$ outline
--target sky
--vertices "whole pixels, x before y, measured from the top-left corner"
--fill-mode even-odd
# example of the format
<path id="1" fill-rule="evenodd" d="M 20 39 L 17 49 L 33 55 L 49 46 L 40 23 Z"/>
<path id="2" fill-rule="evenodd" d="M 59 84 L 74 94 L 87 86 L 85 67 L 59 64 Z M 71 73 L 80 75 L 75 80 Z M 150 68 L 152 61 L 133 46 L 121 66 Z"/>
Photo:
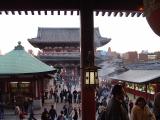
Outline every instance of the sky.
<path id="1" fill-rule="evenodd" d="M 130 51 L 136 51 L 140 53 L 143 50 L 148 50 L 148 52 L 160 51 L 160 37 L 155 34 L 151 29 L 147 22 L 145 17 L 139 16 L 141 17 L 130 17 L 132 16 L 126 17 L 125 16 L 119 17 L 117 14 L 117 17 L 113 17 L 113 15 L 112 15 L 108 17 L 107 15 L 103 16 L 100 13 L 99 16 L 94 16 L 94 27 L 99 27 L 100 33 L 102 37 L 112 38 L 111 39 L 111 41 L 105 46 L 100 49 L 108 51 L 108 47 L 111 47 L 111 50 L 116 52 L 123 53 Z M 24 46 L 26 51 L 28 51 L 28 49 L 32 49 L 36 55 L 38 49 L 33 47 L 28 41 L 27 39 L 34 38 L 38 35 L 37 34 L 38 27 L 54 27 L 58 28 L 63 27 L 80 27 L 80 16 L 76 16 L 76 12 L 71 16 L 69 12 L 67 15 L 63 15 L 63 11 L 60 16 L 55 14 L 53 15 L 46 15 L 42 12 L 41 11 L 42 15 L 37 15 L 36 11 L 34 15 L 24 15 L 24 13 L 21 13 L 23 14 L 19 16 L 17 12 L 14 16 L 10 13 L 6 16 L 2 11 L 2 15 L 0 15 L 0 48 L 1 54 L 4 54 L 9 52 L 14 49 L 15 45 L 16 46 L 18 41 L 21 41 L 22 45 Z"/>

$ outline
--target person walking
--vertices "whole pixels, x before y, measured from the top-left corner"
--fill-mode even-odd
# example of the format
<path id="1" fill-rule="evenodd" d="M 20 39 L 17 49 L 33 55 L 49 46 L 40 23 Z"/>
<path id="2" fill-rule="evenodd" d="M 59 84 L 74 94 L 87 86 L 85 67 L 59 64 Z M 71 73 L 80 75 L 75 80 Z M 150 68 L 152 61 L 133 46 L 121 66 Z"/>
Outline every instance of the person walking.
<path id="1" fill-rule="evenodd" d="M 65 120 L 64 113 L 63 111 L 59 112 L 61 113 L 57 118 L 57 120 Z"/>
<path id="2" fill-rule="evenodd" d="M 98 108 L 98 116 L 97 120 L 105 120 L 105 115 L 104 115 L 106 111 L 106 108 L 101 102 Z"/>
<path id="3" fill-rule="evenodd" d="M 32 110 L 29 116 L 28 120 L 37 120 L 34 116 L 34 112 Z"/>
<path id="4" fill-rule="evenodd" d="M 76 107 L 74 107 L 74 109 L 72 111 L 70 116 L 72 116 L 72 119 L 70 120 L 78 120 L 78 111 Z"/>
<path id="5" fill-rule="evenodd" d="M 55 119 L 57 116 L 57 112 L 54 107 L 54 105 L 51 105 L 51 109 L 49 110 L 49 114 L 51 118 L 51 120 L 55 120 Z"/>
<path id="6" fill-rule="evenodd" d="M 107 120 L 129 120 L 129 117 L 127 112 L 122 103 L 123 103 L 125 94 L 125 92 L 122 86 L 123 85 L 117 84 L 112 88 L 111 95 L 112 93 L 112 96 L 108 103 L 107 109 L 105 114 L 105 118 L 107 118 Z"/>
<path id="7" fill-rule="evenodd" d="M 138 97 L 136 100 L 135 104 L 131 111 L 131 115 L 130 119 L 133 120 L 156 120 L 155 116 L 154 115 L 151 111 L 147 104 L 146 103 L 145 99 L 142 97 Z"/>
<path id="8" fill-rule="evenodd" d="M 47 108 L 44 108 L 44 112 L 43 110 L 41 117 L 41 120 L 50 120 L 50 116 L 48 111 Z"/>

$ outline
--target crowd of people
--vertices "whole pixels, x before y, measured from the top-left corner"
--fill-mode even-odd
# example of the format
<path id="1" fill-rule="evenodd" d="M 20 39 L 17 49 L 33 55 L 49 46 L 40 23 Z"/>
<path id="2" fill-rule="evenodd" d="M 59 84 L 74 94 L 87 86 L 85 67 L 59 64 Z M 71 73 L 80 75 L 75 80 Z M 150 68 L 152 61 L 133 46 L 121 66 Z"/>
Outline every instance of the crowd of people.
<path id="1" fill-rule="evenodd" d="M 56 85 L 53 91 L 52 87 L 48 93 L 45 93 L 45 99 L 54 99 L 52 100 L 56 103 L 59 103 L 64 104 L 62 110 L 61 110 L 59 115 L 57 115 L 57 111 L 54 107 L 54 105 L 51 105 L 51 109 L 49 110 L 46 109 L 48 108 L 44 108 L 44 112 L 43 110 L 41 117 L 41 120 L 67 120 L 65 119 L 70 120 L 78 120 L 79 117 L 81 113 L 81 92 L 76 89 L 75 87 L 74 90 L 72 90 L 69 88 L 65 88 L 65 87 L 60 85 Z"/>
<path id="2" fill-rule="evenodd" d="M 116 85 L 112 87 L 107 86 L 103 89 L 103 93 L 101 89 L 98 89 L 97 94 L 97 110 L 98 116 L 97 120 L 160 120 L 160 93 L 157 93 L 153 102 L 153 104 L 149 101 L 147 101 L 144 97 L 140 97 L 142 96 L 136 98 L 135 101 L 129 100 L 129 98 L 124 89 L 123 85 L 119 84 Z"/>
<path id="3" fill-rule="evenodd" d="M 41 120 L 78 120 L 79 117 L 81 113 L 81 92 L 74 88 L 74 90 L 69 89 L 66 87 L 60 85 L 56 85 L 54 89 L 52 88 L 48 91 L 50 92 L 44 92 L 42 95 L 42 104 L 44 109 L 42 113 L 41 114 Z M 28 117 L 29 115 L 28 120 L 37 120 L 35 116 L 34 117 L 33 100 L 31 99 L 26 99 L 23 104 L 24 105 L 19 106 L 15 106 L 15 113 L 17 117 L 17 120 L 23 120 L 27 114 Z M 45 100 L 50 100 L 54 102 L 53 106 L 52 104 L 50 109 L 48 108 L 46 108 L 45 104 L 44 106 Z M 62 109 L 60 110 L 60 114 L 57 114 L 57 111 L 55 106 L 54 105 L 54 104 L 58 104 L 58 103 L 63 105 Z"/>
<path id="4" fill-rule="evenodd" d="M 108 84 L 104 86 L 100 86 L 97 90 L 96 88 L 96 99 L 95 97 L 96 103 L 96 119 L 99 120 L 160 120 L 160 93 L 157 93 L 153 102 L 151 102 L 147 100 L 143 97 L 138 97 L 134 100 L 130 99 L 125 91 L 124 86 L 121 84 L 117 84 L 113 86 Z M 54 104 L 49 107 L 51 108 L 46 108 L 44 105 L 44 109 L 41 115 L 41 120 L 78 120 L 78 119 L 81 115 L 81 92 L 74 88 L 74 90 L 67 89 L 57 85 L 53 91 L 52 87 L 48 93 L 44 93 L 44 100 L 47 99 L 53 100 L 56 104 L 58 103 L 64 105 L 62 106 L 64 107 L 60 108 L 60 113 L 59 113 L 54 105 Z M 15 114 L 17 115 L 17 119 L 22 120 L 24 119 L 25 115 L 29 115 L 28 120 L 36 120 L 38 119 L 34 116 L 33 103 L 32 99 L 29 99 L 24 101 L 23 107 L 15 106 Z M 3 111 L 2 109 L 0 112 L 2 113 Z"/>

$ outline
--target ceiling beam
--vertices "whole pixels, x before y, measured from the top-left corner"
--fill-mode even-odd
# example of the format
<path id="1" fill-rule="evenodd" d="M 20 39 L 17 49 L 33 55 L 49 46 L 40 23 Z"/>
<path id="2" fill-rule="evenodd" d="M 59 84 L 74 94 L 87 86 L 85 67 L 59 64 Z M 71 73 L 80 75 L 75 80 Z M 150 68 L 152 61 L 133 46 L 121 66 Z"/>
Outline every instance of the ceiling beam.
<path id="1" fill-rule="evenodd" d="M 117 11 L 123 10 L 126 11 L 138 11 L 138 8 L 143 6 L 143 0 L 119 0 L 121 1 L 113 0 L 95 0 L 91 1 L 86 0 L 41 0 L 37 2 L 36 0 L 1 0 L 0 3 L 0 11 L 5 11 L 3 10 L 10 11 L 28 11 L 49 10 L 80 10 L 82 6 L 86 6 L 87 8 L 92 7 L 93 10 L 95 11 L 99 10 L 112 11 L 116 10 Z M 91 2 L 93 3 L 91 5 L 90 1 Z M 89 5 L 86 5 L 87 4 Z"/>
<path id="2" fill-rule="evenodd" d="M 67 11 L 65 9 L 64 14 L 65 15 L 67 15 Z"/>
<path id="3" fill-rule="evenodd" d="M 80 15 L 80 11 L 78 9 L 77 11 L 77 15 Z"/>
<path id="4" fill-rule="evenodd" d="M 18 11 L 18 14 L 21 15 L 22 14 L 21 11 Z"/>
<path id="5" fill-rule="evenodd" d="M 46 11 L 45 9 L 44 14 L 47 15 L 47 10 Z"/>
<path id="6" fill-rule="evenodd" d="M 100 15 L 99 14 L 99 11 L 96 11 L 96 16 Z"/>
<path id="7" fill-rule="evenodd" d="M 72 9 L 70 12 L 72 16 L 74 11 Z"/>
<path id="8" fill-rule="evenodd" d="M 51 11 L 51 15 L 54 15 L 54 11 L 52 9 Z"/>
<path id="9" fill-rule="evenodd" d="M 123 16 L 123 12 L 120 12 L 119 15 L 121 18 Z"/>
<path id="10" fill-rule="evenodd" d="M 116 16 L 117 16 L 118 12 L 116 10 L 116 13 L 115 11 L 113 15 Z"/>
<path id="11" fill-rule="evenodd" d="M 132 12 L 131 15 L 131 17 L 134 17 L 136 13 L 137 12 Z"/>
<path id="12" fill-rule="evenodd" d="M 102 11 L 102 16 L 104 16 L 106 12 L 107 11 Z"/>
<path id="13" fill-rule="evenodd" d="M 125 16 L 128 17 L 130 13 L 131 12 L 125 12 Z"/>
<path id="14" fill-rule="evenodd" d="M 140 12 L 138 13 L 137 11 L 137 17 L 141 17 L 139 16 L 143 13 Z"/>
<path id="15" fill-rule="evenodd" d="M 112 12 L 110 10 L 108 13 L 108 16 L 111 16 Z"/>
<path id="16" fill-rule="evenodd" d="M 60 10 L 56 11 L 58 12 L 58 15 L 60 15 Z"/>
<path id="17" fill-rule="evenodd" d="M 7 16 L 9 14 L 8 11 L 4 11 Z"/>
<path id="18" fill-rule="evenodd" d="M 28 15 L 28 11 L 24 11 L 25 15 Z"/>
<path id="19" fill-rule="evenodd" d="M 12 15 L 15 15 L 15 11 L 11 11 Z"/>
<path id="20" fill-rule="evenodd" d="M 31 11 L 31 15 L 34 15 L 34 11 Z"/>

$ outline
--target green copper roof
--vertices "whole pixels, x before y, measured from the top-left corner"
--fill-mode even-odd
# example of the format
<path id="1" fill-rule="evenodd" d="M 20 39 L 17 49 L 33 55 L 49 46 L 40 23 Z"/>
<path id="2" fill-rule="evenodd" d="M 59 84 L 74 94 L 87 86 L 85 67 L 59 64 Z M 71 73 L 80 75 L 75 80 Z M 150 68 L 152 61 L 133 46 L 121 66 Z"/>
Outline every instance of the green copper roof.
<path id="1" fill-rule="evenodd" d="M 1 56 L 0 57 L 0 75 L 13 74 L 13 75 L 16 74 L 30 74 L 39 73 L 50 72 L 56 70 L 52 67 L 51 67 L 44 63 L 39 60 L 26 52 L 20 42 L 18 42 L 18 46 L 15 47 L 15 49 L 5 55 Z"/>

